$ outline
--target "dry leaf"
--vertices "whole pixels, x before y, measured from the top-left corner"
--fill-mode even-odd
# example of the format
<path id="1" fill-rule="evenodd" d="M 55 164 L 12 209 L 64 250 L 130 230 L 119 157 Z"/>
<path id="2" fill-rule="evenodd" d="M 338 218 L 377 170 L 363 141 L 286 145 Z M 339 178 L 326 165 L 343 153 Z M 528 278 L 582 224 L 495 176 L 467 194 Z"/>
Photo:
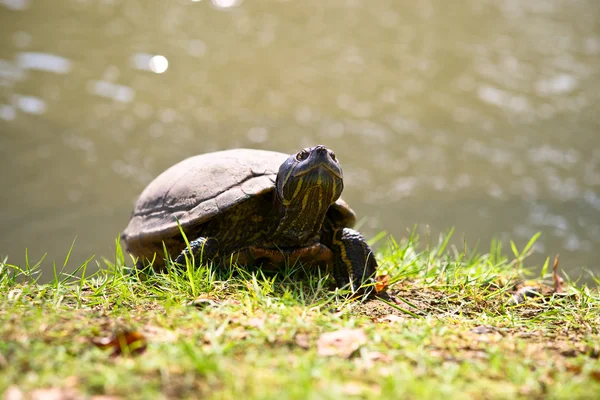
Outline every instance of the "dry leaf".
<path id="1" fill-rule="evenodd" d="M 77 400 L 85 398 L 76 392 L 72 389 L 58 388 L 45 388 L 43 389 L 37 389 L 30 392 L 27 398 L 31 400 Z"/>
<path id="2" fill-rule="evenodd" d="M 92 397 L 88 399 L 91 400 L 121 400 L 122 398 L 116 396 L 102 395 L 97 395 Z"/>
<path id="3" fill-rule="evenodd" d="M 112 349 L 112 356 L 117 356 L 123 353 L 136 354 L 142 353 L 146 348 L 147 344 L 145 336 L 139 332 L 135 331 L 121 331 L 123 332 L 118 332 L 109 337 L 101 338 L 93 338 L 92 343 L 102 349 Z"/>
<path id="4" fill-rule="evenodd" d="M 561 293 L 565 290 L 563 286 L 564 280 L 563 278 L 559 276 L 558 271 L 559 258 L 559 254 L 557 254 L 554 261 L 553 268 L 553 279 L 554 289 L 555 293 Z"/>
<path id="5" fill-rule="evenodd" d="M 360 346 L 365 344 L 367 340 L 366 336 L 362 329 L 341 329 L 337 331 L 325 333 L 320 336 L 317 342 L 318 355 L 323 356 L 338 356 L 346 358 L 350 357 Z"/>
<path id="6" fill-rule="evenodd" d="M 342 391 L 345 395 L 354 397 L 355 396 L 363 396 L 367 395 L 380 394 L 381 390 L 379 386 L 374 384 L 370 385 L 362 382 L 357 382 L 359 381 L 354 382 L 350 381 L 345 383 L 342 388 Z"/>
<path id="7" fill-rule="evenodd" d="M 578 365 L 569 364 L 565 367 L 567 371 L 577 375 L 582 374 L 583 370 L 582 366 Z M 592 379 L 596 381 L 600 381 L 600 370 L 594 370 L 589 373 L 589 374 Z"/>
<path id="8" fill-rule="evenodd" d="M 389 284 L 390 280 L 390 276 L 387 274 L 385 275 L 381 275 L 376 277 L 375 289 L 376 293 L 379 293 L 385 290 L 385 289 Z"/>
<path id="9" fill-rule="evenodd" d="M 260 329 L 264 327 L 265 323 L 265 322 L 264 318 L 254 317 L 247 320 L 246 325 L 255 328 Z"/>
<path id="10" fill-rule="evenodd" d="M 302 333 L 300 333 L 295 335 L 295 344 L 304 349 L 308 349 L 310 346 L 310 338 L 308 334 Z"/>
<path id="11" fill-rule="evenodd" d="M 4 400 L 21 400 L 25 399 L 25 396 L 23 392 L 19 387 L 15 385 L 12 385 L 8 387 L 4 393 Z"/>

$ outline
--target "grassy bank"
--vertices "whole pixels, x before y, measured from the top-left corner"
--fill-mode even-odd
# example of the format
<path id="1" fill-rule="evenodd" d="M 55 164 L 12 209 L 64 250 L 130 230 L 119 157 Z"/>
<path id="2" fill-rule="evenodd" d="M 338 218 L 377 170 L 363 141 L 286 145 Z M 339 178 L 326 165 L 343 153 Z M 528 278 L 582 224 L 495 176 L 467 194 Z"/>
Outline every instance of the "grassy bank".
<path id="1" fill-rule="evenodd" d="M 173 274 L 150 276 L 142 283 L 127 274 L 125 258 L 118 247 L 114 261 L 102 261 L 102 271 L 82 279 L 56 275 L 51 284 L 36 284 L 38 269 L 0 263 L 0 391 L 7 399 L 55 395 L 59 398 L 88 398 L 99 395 L 127 398 L 246 398 L 256 399 L 357 398 L 597 398 L 600 391 L 600 298 L 597 289 L 577 288 L 552 276 L 552 259 L 538 278 L 527 276 L 524 266 L 529 247 L 503 252 L 497 242 L 484 254 L 472 254 L 462 249 L 446 248 L 447 237 L 434 246 L 417 246 L 414 238 L 398 243 L 391 241 L 378 256 L 387 285 L 385 298 L 362 302 L 332 291 L 329 278 L 311 274 L 300 279 L 293 268 L 273 277 L 235 269 L 201 267 L 182 275 Z"/>

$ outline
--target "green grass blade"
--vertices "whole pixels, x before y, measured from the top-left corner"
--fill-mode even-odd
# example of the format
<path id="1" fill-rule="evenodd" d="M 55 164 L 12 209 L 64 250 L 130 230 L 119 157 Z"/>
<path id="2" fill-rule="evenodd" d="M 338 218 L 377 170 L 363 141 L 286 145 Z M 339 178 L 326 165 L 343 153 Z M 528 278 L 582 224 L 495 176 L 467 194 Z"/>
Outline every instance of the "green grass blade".
<path id="1" fill-rule="evenodd" d="M 417 314 L 413 312 L 403 308 L 393 303 L 383 299 L 380 299 L 382 302 L 395 309 L 403 313 L 411 316 L 418 319 L 423 318 Z"/>

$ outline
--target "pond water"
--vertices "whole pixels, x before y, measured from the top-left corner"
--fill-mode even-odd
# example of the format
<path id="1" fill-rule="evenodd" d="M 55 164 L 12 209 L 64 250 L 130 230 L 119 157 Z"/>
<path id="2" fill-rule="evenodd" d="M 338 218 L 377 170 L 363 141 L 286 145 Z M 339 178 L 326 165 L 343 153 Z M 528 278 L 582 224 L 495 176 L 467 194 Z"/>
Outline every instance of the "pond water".
<path id="1" fill-rule="evenodd" d="M 531 264 L 561 253 L 561 265 L 572 277 L 585 276 L 584 268 L 600 273 L 597 251 L 600 241 L 600 4 L 597 0 L 417 0 L 409 2 L 390 0 L 305 0 L 301 1 L 179 0 L 157 1 L 126 0 L 39 2 L 24 0 L 0 0 L 0 256 L 8 256 L 11 263 L 24 263 L 26 247 L 33 262 L 48 253 L 43 265 L 49 271 L 54 260 L 60 267 L 73 240 L 77 238 L 69 265 L 71 269 L 91 256 L 112 258 L 116 236 L 126 225 L 134 202 L 145 185 L 165 168 L 188 156 L 238 146 L 292 152 L 309 145 L 324 144 L 335 150 L 343 166 L 346 182 L 344 196 L 361 217 L 361 229 L 369 238 L 384 230 L 400 240 L 415 225 L 435 236 L 455 226 L 456 241 L 485 251 L 491 238 L 514 239 L 520 248 L 539 230 L 541 234 Z"/>

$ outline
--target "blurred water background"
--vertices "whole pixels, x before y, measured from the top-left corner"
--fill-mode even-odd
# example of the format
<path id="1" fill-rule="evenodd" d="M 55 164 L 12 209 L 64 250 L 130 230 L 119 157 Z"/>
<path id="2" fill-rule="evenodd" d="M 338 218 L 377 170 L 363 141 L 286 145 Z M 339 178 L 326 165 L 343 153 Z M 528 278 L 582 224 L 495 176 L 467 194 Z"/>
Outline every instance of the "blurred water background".
<path id="1" fill-rule="evenodd" d="M 165 168 L 188 156 L 237 146 L 293 152 L 303 147 L 322 143 L 334 149 L 342 163 L 346 180 L 345 198 L 363 219 L 361 229 L 369 238 L 384 230 L 400 240 L 416 224 L 434 237 L 454 226 L 456 241 L 485 251 L 493 236 L 523 246 L 534 233 L 542 232 L 530 265 L 561 252 L 561 266 L 573 277 L 585 275 L 584 268 L 600 273 L 597 251 L 600 243 L 600 1 L 596 0 L 301 0 L 143 0 L 67 0 L 62 1 L 0 0 L 0 256 L 9 256 L 9 262 L 23 264 L 26 247 L 31 262 L 48 253 L 43 267 L 50 271 L 54 260 L 60 266 L 73 240 L 78 237 L 69 264 L 71 269 L 91 256 L 112 258 L 115 238 L 127 223 L 133 204 L 143 187 Z"/>

